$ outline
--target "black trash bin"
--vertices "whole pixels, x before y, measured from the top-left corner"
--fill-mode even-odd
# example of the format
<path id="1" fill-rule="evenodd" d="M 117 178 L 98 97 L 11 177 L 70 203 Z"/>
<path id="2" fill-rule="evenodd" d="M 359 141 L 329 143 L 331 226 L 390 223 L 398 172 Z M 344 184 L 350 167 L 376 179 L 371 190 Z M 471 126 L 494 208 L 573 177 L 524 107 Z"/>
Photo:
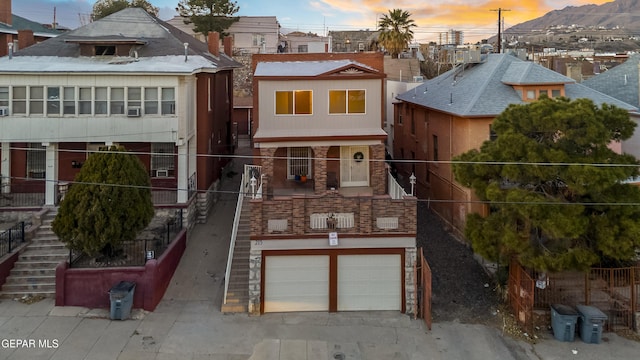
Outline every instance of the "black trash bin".
<path id="1" fill-rule="evenodd" d="M 110 310 L 110 318 L 113 320 L 124 320 L 129 318 L 133 303 L 133 298 L 136 284 L 134 283 L 136 282 L 122 281 L 113 286 L 109 292 L 111 305 Z"/>
<path id="2" fill-rule="evenodd" d="M 551 316 L 552 328 L 555 339 L 561 341 L 570 342 L 574 341 L 575 335 L 575 326 L 579 316 L 579 313 L 573 308 L 567 305 L 553 304 L 551 307 Z"/>
<path id="3" fill-rule="evenodd" d="M 592 306 L 580 305 L 576 305 L 577 309 L 580 314 L 578 323 L 581 340 L 586 343 L 600 344 L 602 338 L 602 334 L 605 322 L 608 318 L 607 315 L 597 308 Z"/>

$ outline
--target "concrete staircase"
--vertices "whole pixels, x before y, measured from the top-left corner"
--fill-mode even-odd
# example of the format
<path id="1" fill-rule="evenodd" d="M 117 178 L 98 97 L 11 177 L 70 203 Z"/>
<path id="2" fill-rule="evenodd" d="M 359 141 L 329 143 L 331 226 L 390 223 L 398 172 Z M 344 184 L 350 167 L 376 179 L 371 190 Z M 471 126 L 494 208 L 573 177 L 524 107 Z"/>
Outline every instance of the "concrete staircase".
<path id="1" fill-rule="evenodd" d="M 242 206 L 235 245 L 231 267 L 230 278 L 224 280 L 229 282 L 226 305 L 223 301 L 221 309 L 221 313 L 246 313 L 248 310 L 248 303 L 249 299 L 248 292 L 250 245 L 250 225 L 251 221 L 250 210 L 250 203 L 246 198 Z"/>
<path id="2" fill-rule="evenodd" d="M 15 264 L 0 292 L 0 296 L 5 297 L 22 297 L 26 295 L 51 297 L 55 297 L 55 269 L 60 262 L 68 259 L 69 252 L 63 243 L 59 241 L 57 237 L 51 229 L 51 223 L 57 214 L 57 210 L 53 210 L 44 215 L 42 219 L 42 224 L 31 241 L 19 256 L 19 258 Z"/>

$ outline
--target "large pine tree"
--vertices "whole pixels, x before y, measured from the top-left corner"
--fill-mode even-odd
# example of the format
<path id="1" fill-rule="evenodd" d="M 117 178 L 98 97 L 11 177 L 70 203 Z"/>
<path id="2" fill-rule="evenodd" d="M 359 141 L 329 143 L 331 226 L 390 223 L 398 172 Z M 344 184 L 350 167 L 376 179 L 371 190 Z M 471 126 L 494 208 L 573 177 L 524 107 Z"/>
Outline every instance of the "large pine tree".
<path id="1" fill-rule="evenodd" d="M 484 217 L 474 213 L 468 217 L 465 232 L 475 251 L 493 260 L 515 257 L 524 265 L 541 271 L 584 270 L 596 264 L 602 265 L 627 261 L 633 258 L 640 247 L 640 189 L 624 181 L 638 175 L 638 162 L 633 156 L 616 154 L 608 145 L 629 138 L 636 127 L 625 110 L 605 104 L 599 107 L 587 99 L 569 100 L 564 98 L 554 99 L 543 97 L 538 101 L 524 105 L 512 105 L 496 118 L 492 126 L 498 137 L 493 141 L 486 141 L 479 150 L 472 150 L 455 158 L 454 170 L 456 181 L 473 189 L 479 198 L 490 203 L 490 213 Z"/>
<path id="2" fill-rule="evenodd" d="M 150 179 L 146 169 L 137 156 L 127 153 L 123 147 L 112 146 L 107 150 L 106 148 L 89 156 L 79 172 L 61 204 L 57 215 L 52 224 L 52 228 L 61 241 L 71 249 L 81 251 L 91 256 L 101 253 L 108 255 L 120 247 L 121 243 L 126 240 L 135 240 L 138 233 L 146 227 L 154 216 L 154 210 L 151 198 Z"/>

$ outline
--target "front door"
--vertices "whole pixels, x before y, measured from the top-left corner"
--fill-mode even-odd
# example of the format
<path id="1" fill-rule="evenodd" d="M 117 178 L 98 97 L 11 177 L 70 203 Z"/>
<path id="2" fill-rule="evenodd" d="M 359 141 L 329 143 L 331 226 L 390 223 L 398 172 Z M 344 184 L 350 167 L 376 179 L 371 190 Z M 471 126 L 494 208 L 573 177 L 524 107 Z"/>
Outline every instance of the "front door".
<path id="1" fill-rule="evenodd" d="M 369 186 L 369 152 L 368 146 L 345 146 L 341 148 L 341 186 L 344 187 Z"/>

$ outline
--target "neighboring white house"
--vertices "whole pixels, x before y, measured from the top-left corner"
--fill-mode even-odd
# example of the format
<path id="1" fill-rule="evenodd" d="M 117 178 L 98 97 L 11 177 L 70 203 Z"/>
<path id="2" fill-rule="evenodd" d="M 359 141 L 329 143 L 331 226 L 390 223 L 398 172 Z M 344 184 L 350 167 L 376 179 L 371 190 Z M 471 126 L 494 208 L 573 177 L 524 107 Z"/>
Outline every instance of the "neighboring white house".
<path id="1" fill-rule="evenodd" d="M 39 200 L 34 205 L 56 205 L 59 200 L 58 185 L 71 183 L 89 154 L 104 145 L 117 144 L 137 153 L 149 170 L 155 202 L 188 208 L 191 220 L 204 217 L 214 199 L 211 191 L 218 185 L 224 160 L 203 159 L 207 155 L 233 154 L 232 117 L 233 69 L 240 65 L 215 47 L 210 52 L 206 45 L 139 8 L 128 8 L 82 27 L 19 51 L 12 56 L 0 57 L 0 130 L 2 187 L 3 197 L 34 193 Z"/>

